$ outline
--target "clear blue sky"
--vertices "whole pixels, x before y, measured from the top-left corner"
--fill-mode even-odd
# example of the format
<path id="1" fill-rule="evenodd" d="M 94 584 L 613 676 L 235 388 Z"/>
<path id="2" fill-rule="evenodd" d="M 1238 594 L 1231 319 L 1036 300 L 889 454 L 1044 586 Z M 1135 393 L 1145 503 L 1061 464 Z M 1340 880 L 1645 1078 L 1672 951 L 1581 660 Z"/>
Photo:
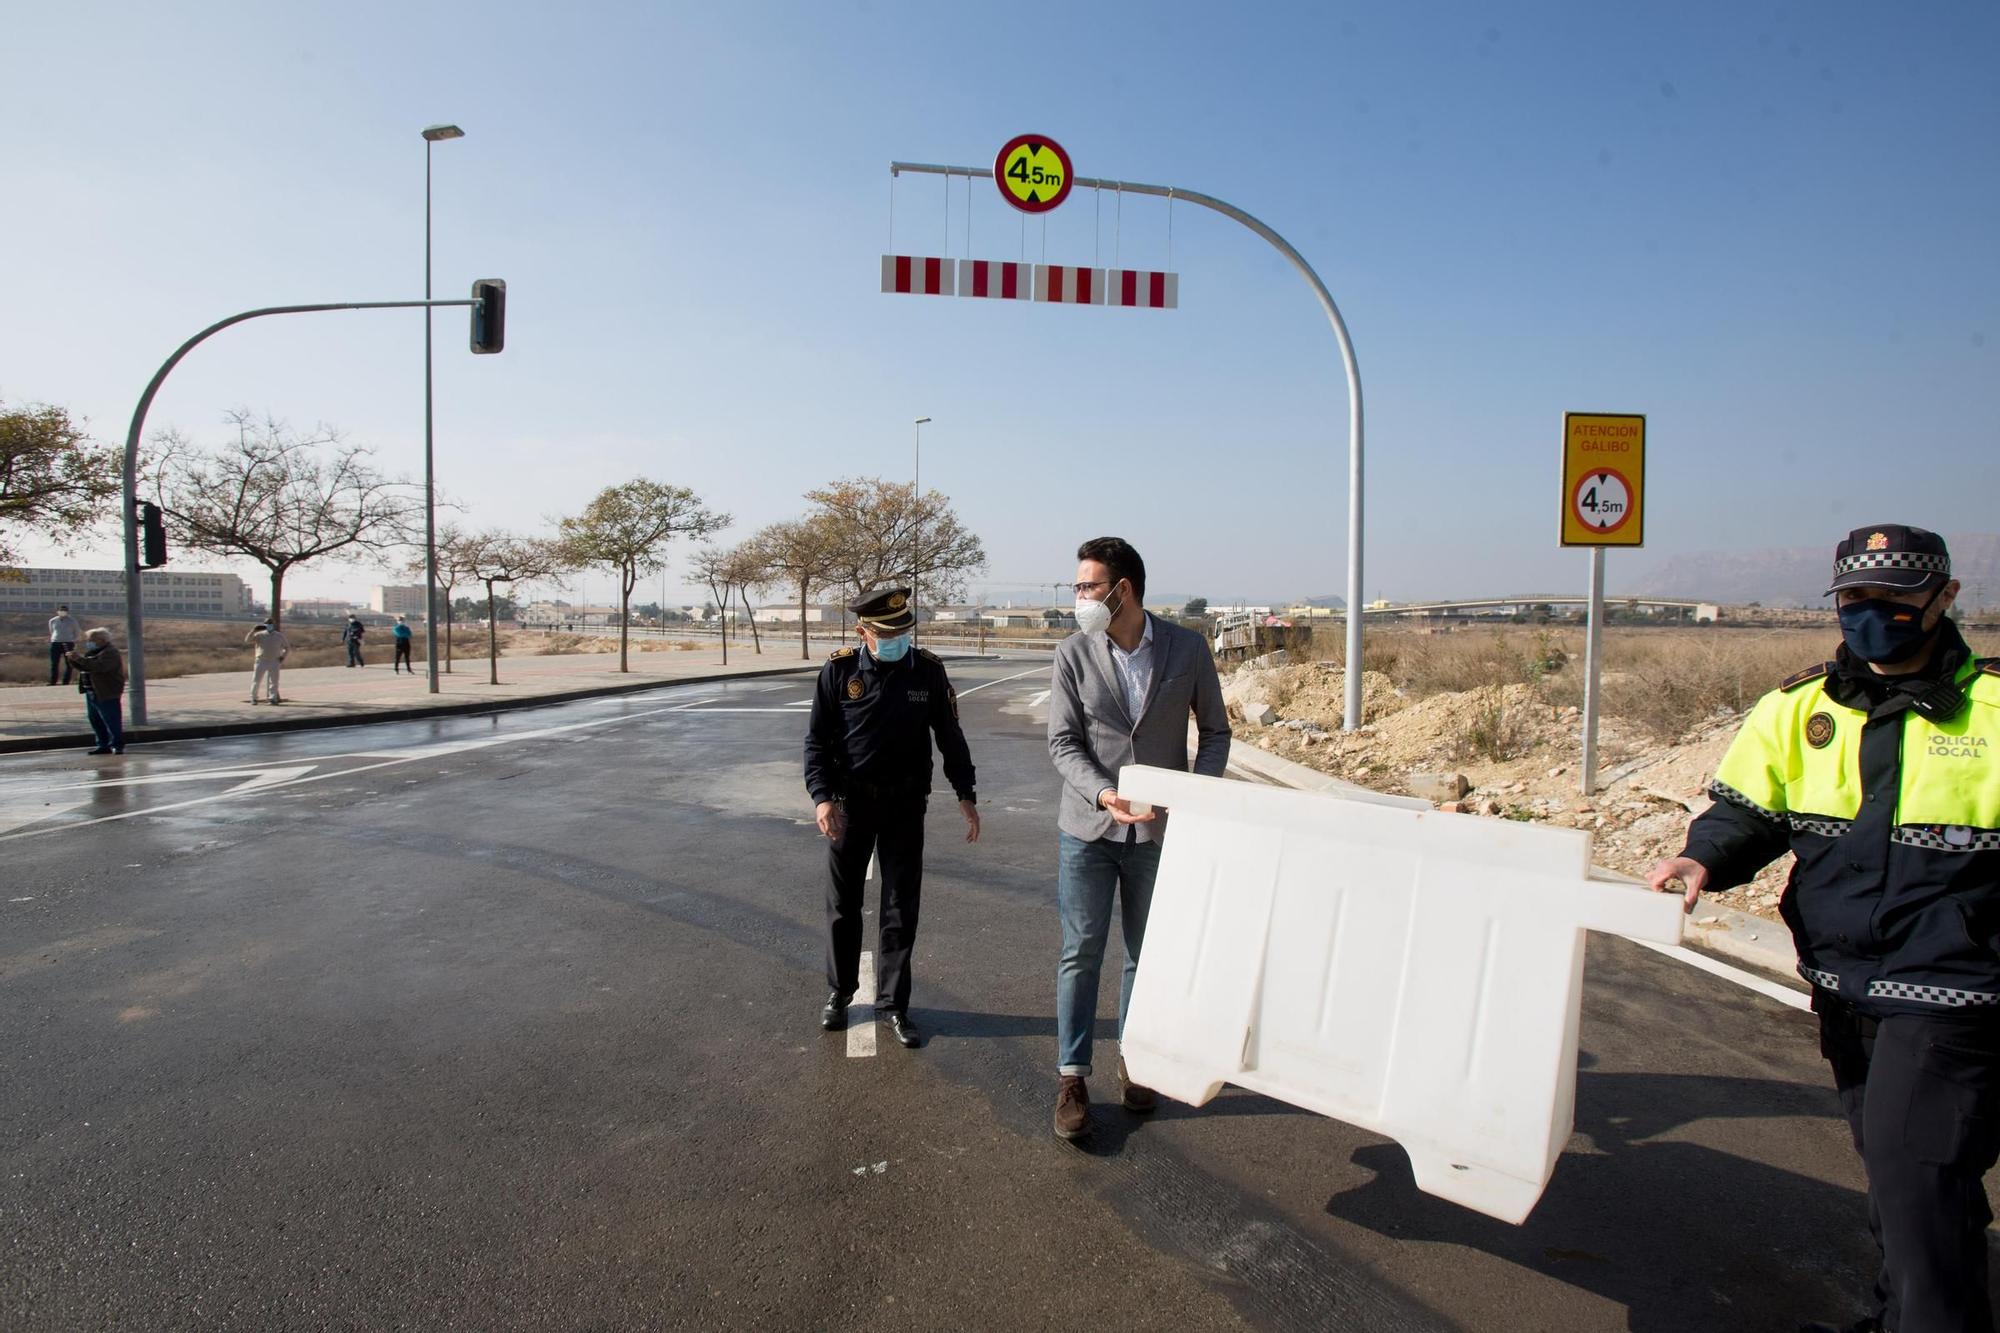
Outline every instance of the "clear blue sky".
<path id="1" fill-rule="evenodd" d="M 879 254 L 944 248 L 947 200 L 937 178 L 903 177 L 890 223 L 890 159 L 982 164 L 1015 132 L 1062 140 L 1081 174 L 1197 188 L 1246 207 L 1290 238 L 1318 268 L 1343 308 L 1359 350 L 1368 416 L 1368 593 L 1394 597 L 1581 585 L 1583 556 L 1554 546 L 1557 432 L 1565 408 L 1646 412 L 1652 433 L 1648 551 L 1612 558 L 1612 593 L 1674 551 L 1830 542 L 1851 525 L 1894 518 L 1962 532 L 2000 525 L 2000 9 L 1993 4 L 1487 5 L 397 5 L 344 3 L 34 6 L 11 16 L 0 125 L 9 206 L 0 211 L 0 398 L 65 404 L 115 441 L 157 361 L 201 324 L 256 304 L 422 295 L 423 125 L 455 120 L 469 135 L 435 152 L 438 294 L 491 274 L 510 281 L 509 349 L 499 358 L 467 356 L 462 314 L 438 316 L 439 479 L 477 522 L 530 527 L 637 473 L 688 485 L 739 519 L 736 536 L 801 509 L 800 492 L 839 475 L 908 476 L 912 417 L 926 415 L 923 472 L 986 539 L 993 580 L 1060 580 L 1081 537 L 1116 531 L 1147 554 L 1156 590 L 1265 599 L 1339 591 L 1345 580 L 1346 394 L 1332 335 L 1301 281 L 1236 223 L 1181 206 L 1171 220 L 1182 308 L 1162 314 L 880 295 Z M 393 313 L 290 317 L 227 332 L 175 372 L 151 420 L 215 439 L 231 405 L 339 425 L 399 471 L 421 469 L 421 316 Z M 1114 201 L 1078 191 L 1047 227 L 1051 262 L 1112 262 Z M 1018 257 L 1022 228 L 983 181 L 970 194 L 973 255 Z M 1128 198 L 1117 245 L 1131 266 L 1166 264 L 1166 208 Z M 298 590 L 365 587 L 370 574 L 327 570 L 298 577 Z M 965 182 L 950 201 L 949 255 L 965 252 Z M 80 558 L 115 563 L 109 541 Z"/>

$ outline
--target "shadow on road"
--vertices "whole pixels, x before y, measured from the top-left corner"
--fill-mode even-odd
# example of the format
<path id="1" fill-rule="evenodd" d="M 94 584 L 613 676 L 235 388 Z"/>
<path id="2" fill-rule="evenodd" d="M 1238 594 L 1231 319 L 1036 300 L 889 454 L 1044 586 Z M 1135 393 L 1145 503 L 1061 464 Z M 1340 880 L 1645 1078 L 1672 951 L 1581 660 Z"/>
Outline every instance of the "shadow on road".
<path id="1" fill-rule="evenodd" d="M 1405 1153 L 1391 1142 L 1359 1148 L 1350 1160 L 1374 1173 L 1369 1183 L 1329 1200 L 1327 1213 L 1400 1242 L 1421 1241 L 1465 1247 L 1600 1296 L 1627 1309 L 1635 1331 L 1770 1327 L 1787 1328 L 1808 1317 L 1846 1321 L 1863 1313 L 1859 1301 L 1877 1262 L 1866 1224 L 1865 1197 L 1860 1191 L 1797 1174 L 1671 1134 L 1698 1121 L 1826 1119 L 1845 1133 L 1831 1089 L 1749 1078 L 1588 1072 L 1579 1074 L 1577 1128 L 1595 1145 L 1566 1151 L 1536 1211 L 1518 1228 L 1418 1192 Z M 1763 1227 L 1728 1227 L 1723 1219 L 1745 1216 L 1746 1199 Z"/>

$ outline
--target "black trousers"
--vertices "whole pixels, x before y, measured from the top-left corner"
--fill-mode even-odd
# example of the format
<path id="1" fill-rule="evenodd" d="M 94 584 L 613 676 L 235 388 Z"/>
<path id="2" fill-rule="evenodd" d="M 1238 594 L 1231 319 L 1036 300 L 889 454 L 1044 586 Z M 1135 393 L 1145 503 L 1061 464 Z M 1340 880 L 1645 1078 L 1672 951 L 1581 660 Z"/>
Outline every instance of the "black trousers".
<path id="1" fill-rule="evenodd" d="M 73 670 L 65 655 L 74 650 L 75 644 L 71 642 L 52 641 L 49 646 L 50 666 L 50 685 L 71 683 Z M 58 678 L 59 671 L 61 678 L 59 683 Z"/>
<path id="2" fill-rule="evenodd" d="M 409 669 L 410 673 L 414 675 L 414 669 L 411 663 L 412 641 L 407 639 L 396 639 L 394 645 L 394 660 L 392 664 L 392 674 L 398 666 Z"/>
<path id="3" fill-rule="evenodd" d="M 826 905 L 829 934 L 826 968 L 829 987 L 851 997 L 859 985 L 858 972 L 862 938 L 866 874 L 871 852 L 876 852 L 881 873 L 875 1003 L 879 1009 L 907 1012 L 911 991 L 911 955 L 919 923 L 926 800 L 925 796 L 887 797 L 852 795 L 844 803 L 846 826 L 842 839 L 829 848 Z"/>
<path id="4" fill-rule="evenodd" d="M 1814 996 L 1820 1014 L 1822 1051 L 1832 1066 L 1836 1088 L 1869 1182 L 1869 1222 L 1884 1259 L 1875 1287 L 1875 1313 L 1892 1333 L 1991 1333 L 1994 1327 L 1987 1289 L 1986 1228 L 1992 1217 L 1982 1180 L 2000 1155 L 2000 1024 L 1994 1017 L 1891 1015 L 1878 1021 L 1823 993 Z"/>

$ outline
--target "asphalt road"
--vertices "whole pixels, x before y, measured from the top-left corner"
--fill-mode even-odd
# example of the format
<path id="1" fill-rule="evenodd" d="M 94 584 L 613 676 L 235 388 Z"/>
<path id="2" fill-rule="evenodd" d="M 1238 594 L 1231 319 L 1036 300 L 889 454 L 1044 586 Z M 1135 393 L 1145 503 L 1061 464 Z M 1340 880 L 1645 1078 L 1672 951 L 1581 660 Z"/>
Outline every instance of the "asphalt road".
<path id="1" fill-rule="evenodd" d="M 1395 1144 L 1240 1090 L 1141 1121 L 1103 1103 L 1087 1149 L 1053 1139 L 1054 781 L 1043 744 L 1044 666 L 1022 661 L 954 664 L 985 803 L 985 837 L 968 847 L 949 792 L 934 800 L 914 1008 L 931 1041 L 854 1059 L 843 1036 L 820 1034 L 823 854 L 797 772 L 808 678 L 696 686 L 508 714 L 135 748 L 122 761 L 47 755 L 0 760 L 0 1329 L 1049 1327 L 1597 1330 L 1791 1329 L 1801 1316 L 1852 1318 L 1872 1264 L 1861 1181 L 1805 1015 L 1618 940 L 1591 937 L 1575 1138 L 1534 1216 L 1517 1229 L 1418 1194 Z M 1110 1036 L 1116 963 L 1107 963 L 1102 1028 Z"/>

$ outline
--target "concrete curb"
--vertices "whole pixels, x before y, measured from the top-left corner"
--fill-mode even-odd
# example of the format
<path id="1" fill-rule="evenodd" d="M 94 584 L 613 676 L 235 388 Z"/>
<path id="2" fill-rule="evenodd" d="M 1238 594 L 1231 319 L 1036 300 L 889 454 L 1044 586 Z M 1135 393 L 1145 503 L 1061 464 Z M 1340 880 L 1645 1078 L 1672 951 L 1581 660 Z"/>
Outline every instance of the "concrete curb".
<path id="1" fill-rule="evenodd" d="M 1782 924 L 1736 910 L 1699 902 L 1693 917 L 1686 924 L 1683 942 L 1689 948 L 1754 968 L 1803 991 L 1804 987 L 1797 974 L 1798 958 L 1788 929 Z M 1299 790 L 1353 790 L 1357 786 L 1264 750 L 1232 744 L 1229 767 L 1256 780 Z M 1620 882 L 1639 883 L 1634 877 L 1593 866 L 1593 876 Z"/>
<path id="2" fill-rule="evenodd" d="M 474 715 L 684 686 L 818 672 L 820 663 L 756 671 L 615 683 L 547 694 L 383 710 L 331 716 L 303 716 L 268 722 L 260 720 L 199 725 L 148 727 L 125 732 L 129 744 L 314 730 L 461 715 Z M 93 735 L 87 732 L 59 736 L 0 739 L 0 754 L 65 749 L 96 744 Z"/>

